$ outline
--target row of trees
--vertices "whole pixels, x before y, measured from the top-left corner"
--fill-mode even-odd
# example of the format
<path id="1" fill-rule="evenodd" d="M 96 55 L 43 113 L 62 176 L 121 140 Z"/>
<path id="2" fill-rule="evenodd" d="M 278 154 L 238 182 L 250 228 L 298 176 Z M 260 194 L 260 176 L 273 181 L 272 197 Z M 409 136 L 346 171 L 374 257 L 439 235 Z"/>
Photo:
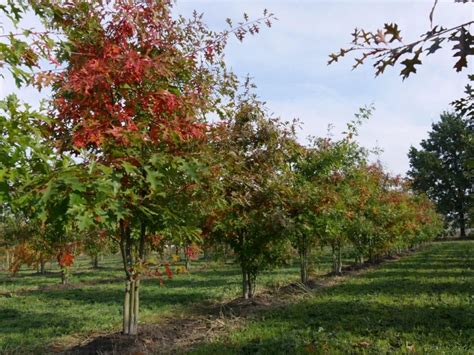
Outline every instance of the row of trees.
<path id="1" fill-rule="evenodd" d="M 17 24 L 23 14 L 31 10 L 45 23 L 45 32 L 23 31 L 9 37 L 9 45 L 1 47 L 3 64 L 10 69 L 19 84 L 32 83 L 40 89 L 48 85 L 53 95 L 44 109 L 34 110 L 11 95 L 0 103 L 0 202 L 2 206 L 2 222 L 12 228 L 2 234 L 39 252 L 49 247 L 56 252 L 59 263 L 65 270 L 73 261 L 74 246 L 80 243 L 100 249 L 113 243 L 121 253 L 126 280 L 123 314 L 123 334 L 137 334 L 140 280 L 143 273 L 170 274 L 169 265 L 147 259 L 147 250 L 162 251 L 165 244 L 214 246 L 222 243 L 231 247 L 242 269 L 242 288 L 245 299 L 254 295 L 257 275 L 264 269 L 283 263 L 297 251 L 301 264 L 301 282 L 307 282 L 310 251 L 317 246 L 331 246 L 333 253 L 335 274 L 342 271 L 341 250 L 348 245 L 354 246 L 359 262 L 415 246 L 435 237 L 440 231 L 441 221 L 426 198 L 413 193 L 407 183 L 384 172 L 380 165 L 367 163 L 367 152 L 354 141 L 360 121 L 370 115 L 371 109 L 363 109 L 349 125 L 343 139 L 315 138 L 308 147 L 296 141 L 296 122 L 284 122 L 268 115 L 263 105 L 250 92 L 248 82 L 241 87 L 235 76 L 226 69 L 222 53 L 228 38 L 233 33 L 241 40 L 245 35 L 257 33 L 262 25 L 271 26 L 272 15 L 265 11 L 262 18 L 252 21 L 247 18 L 236 26 L 219 33 L 208 30 L 197 13 L 190 20 L 171 16 L 171 1 L 76 1 L 71 2 L 39 1 L 8 2 L 0 8 Z M 217 123 L 209 123 L 210 116 L 219 116 Z"/>

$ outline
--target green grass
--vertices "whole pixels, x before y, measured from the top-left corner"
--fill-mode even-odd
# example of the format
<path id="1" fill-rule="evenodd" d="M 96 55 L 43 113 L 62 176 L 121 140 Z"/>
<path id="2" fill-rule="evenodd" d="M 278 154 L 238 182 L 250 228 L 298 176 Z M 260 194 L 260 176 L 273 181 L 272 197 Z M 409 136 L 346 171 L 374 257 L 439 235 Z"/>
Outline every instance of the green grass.
<path id="1" fill-rule="evenodd" d="M 194 353 L 207 354 L 211 353 L 280 354 L 317 353 L 362 353 L 372 354 L 395 353 L 440 354 L 474 354 L 474 242 L 470 241 L 436 243 L 415 255 L 383 264 L 376 270 L 347 280 L 342 284 L 326 289 L 303 301 L 288 307 L 263 314 L 247 322 L 243 328 L 213 343 L 201 346 Z"/>
<path id="2" fill-rule="evenodd" d="M 348 278 L 344 283 L 324 290 L 304 300 L 280 310 L 268 312 L 246 321 L 243 328 L 211 344 L 203 344 L 196 353 L 300 353 L 309 352 L 348 353 L 359 352 L 364 353 L 407 352 L 413 349 L 420 353 L 474 354 L 474 241 L 436 243 L 418 254 L 381 265 L 378 269 L 361 276 Z M 120 279 L 123 275 L 118 257 L 111 256 L 104 259 L 99 270 L 91 269 L 88 258 L 78 258 L 70 279 L 71 284 L 80 284 L 80 288 L 40 290 L 59 283 L 58 270 L 51 264 L 47 275 L 39 275 L 30 270 L 21 270 L 15 278 L 0 272 L 0 293 L 11 292 L 11 297 L 0 297 L 0 352 L 23 353 L 41 353 L 55 345 L 59 348 L 95 334 L 120 330 L 124 283 Z M 194 264 L 194 273 L 180 275 L 160 286 L 158 280 L 145 280 L 141 289 L 141 323 L 153 322 L 162 317 L 186 315 L 197 306 L 228 300 L 238 296 L 240 291 L 240 272 L 237 266 L 200 262 Z M 261 274 L 259 279 L 260 289 L 289 283 L 298 279 L 299 272 L 296 265 Z M 325 250 L 319 257 L 318 274 L 328 272 L 331 260 Z"/>
<path id="3" fill-rule="evenodd" d="M 0 272 L 0 294 L 10 293 L 11 297 L 0 296 L 0 352 L 42 352 L 53 344 L 67 344 L 98 332 L 108 332 L 120 330 L 124 286 L 119 257 L 112 256 L 105 259 L 98 270 L 90 269 L 90 261 L 86 258 L 78 258 L 70 277 L 70 285 L 80 284 L 80 288 L 60 289 L 50 288 L 59 284 L 60 280 L 59 270 L 53 265 L 48 265 L 48 274 L 40 275 L 30 270 L 21 270 L 14 278 Z M 140 322 L 153 322 L 161 317 L 184 314 L 195 305 L 209 304 L 237 297 L 240 292 L 240 271 L 236 265 L 224 265 L 213 262 L 205 263 L 200 261 L 193 264 L 193 270 L 188 274 L 175 275 L 174 280 L 166 280 L 164 285 L 160 286 L 158 279 L 148 279 L 143 281 L 140 293 Z M 260 287 L 266 287 L 278 284 L 284 284 L 298 279 L 298 269 L 295 265 L 262 274 L 259 278 Z M 47 290 L 40 289 L 50 286 Z"/>

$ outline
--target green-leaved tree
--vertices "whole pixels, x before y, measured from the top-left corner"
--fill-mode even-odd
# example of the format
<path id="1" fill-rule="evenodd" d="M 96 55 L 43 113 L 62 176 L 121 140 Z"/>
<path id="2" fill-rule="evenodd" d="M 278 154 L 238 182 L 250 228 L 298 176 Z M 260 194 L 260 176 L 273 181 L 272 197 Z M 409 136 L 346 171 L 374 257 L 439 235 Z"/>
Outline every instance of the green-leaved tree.
<path id="1" fill-rule="evenodd" d="M 472 169 L 469 169 L 469 161 L 473 159 L 472 134 L 467 119 L 455 114 L 446 112 L 441 115 L 441 122 L 434 123 L 427 139 L 422 140 L 420 149 L 411 147 L 408 155 L 411 167 L 407 175 L 412 178 L 414 189 L 425 192 L 435 203 L 439 212 L 445 215 L 448 221 L 451 221 L 460 228 L 460 236 L 464 238 L 469 221 L 468 212 L 472 203 L 470 199 L 472 176 Z"/>

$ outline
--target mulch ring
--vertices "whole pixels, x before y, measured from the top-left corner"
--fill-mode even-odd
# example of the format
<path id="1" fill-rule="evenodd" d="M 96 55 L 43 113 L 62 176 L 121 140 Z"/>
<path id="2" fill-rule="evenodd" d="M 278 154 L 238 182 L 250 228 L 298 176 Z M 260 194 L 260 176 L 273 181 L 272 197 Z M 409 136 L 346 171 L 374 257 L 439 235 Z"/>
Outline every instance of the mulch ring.
<path id="1" fill-rule="evenodd" d="M 202 318 L 190 319 L 174 319 L 158 324 L 145 324 L 139 326 L 139 334 L 136 336 L 127 336 L 120 333 L 115 333 L 97 337 L 76 346 L 63 352 L 63 354 L 75 354 L 79 355 L 92 354 L 105 354 L 109 355 L 116 354 L 131 354 L 135 355 L 155 353 L 166 354 L 176 353 L 178 348 L 180 353 L 185 349 L 191 348 L 194 344 L 202 342 L 216 335 L 226 324 L 222 321 Z"/>
<path id="2" fill-rule="evenodd" d="M 74 347 L 63 351 L 62 354 L 74 355 L 97 354 L 111 355 L 120 354 L 131 354 L 135 355 L 155 353 L 164 354 L 182 353 L 193 348 L 197 344 L 210 341 L 229 332 L 229 329 L 234 329 L 240 326 L 246 319 L 263 311 L 281 306 L 285 304 L 283 300 L 270 294 L 262 293 L 249 300 L 238 298 L 226 303 L 200 309 L 199 305 L 196 306 L 196 314 L 186 318 L 178 318 L 168 319 L 156 324 L 143 324 L 139 326 L 139 334 L 135 336 L 126 336 L 120 333 L 107 334 L 89 339 Z"/>

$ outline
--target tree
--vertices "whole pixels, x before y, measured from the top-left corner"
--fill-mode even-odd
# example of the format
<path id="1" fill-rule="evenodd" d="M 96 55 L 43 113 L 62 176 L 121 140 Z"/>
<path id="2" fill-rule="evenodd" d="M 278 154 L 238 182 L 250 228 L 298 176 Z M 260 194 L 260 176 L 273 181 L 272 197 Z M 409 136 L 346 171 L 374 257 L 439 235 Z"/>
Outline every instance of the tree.
<path id="1" fill-rule="evenodd" d="M 242 272 L 242 294 L 245 299 L 254 297 L 257 276 L 263 270 L 277 265 L 285 260 L 289 249 L 289 239 L 285 232 L 287 221 L 285 206 L 291 186 L 288 162 L 294 145 L 294 130 L 292 126 L 273 118 L 268 118 L 260 103 L 252 97 L 240 100 L 234 116 L 217 128 L 216 138 L 211 141 L 219 158 L 219 178 L 222 197 L 214 214 L 211 233 L 215 240 L 223 241 L 233 249 Z"/>
<path id="2" fill-rule="evenodd" d="M 293 245 L 299 253 L 301 282 L 305 284 L 308 280 L 309 257 L 312 249 L 317 245 L 323 246 L 328 240 L 329 235 L 342 236 L 341 230 L 328 227 L 344 220 L 334 214 L 337 209 L 336 205 L 337 193 L 333 189 L 338 186 L 342 175 L 348 173 L 350 168 L 354 167 L 358 159 L 354 159 L 359 148 L 351 139 L 352 135 L 356 134 L 355 126 L 351 126 L 350 133 L 343 139 L 339 141 L 334 141 L 330 138 L 313 138 L 310 147 L 306 148 L 300 147 L 292 167 L 293 173 L 295 174 L 291 197 L 289 197 L 287 204 L 288 213 L 291 221 L 291 227 L 288 231 L 293 238 Z M 336 262 L 335 273 L 340 273 L 340 263 Z M 347 200 L 347 194 L 342 194 L 340 202 Z M 368 116 L 371 112 L 360 113 Z"/>
<path id="3" fill-rule="evenodd" d="M 440 117 L 440 122 L 434 123 L 427 139 L 421 142 L 421 150 L 411 146 L 408 156 L 410 160 L 410 168 L 408 175 L 413 180 L 413 189 L 425 192 L 436 204 L 438 211 L 460 228 L 461 237 L 466 237 L 466 227 L 469 223 L 468 212 L 472 202 L 470 195 L 472 191 L 472 170 L 469 164 L 474 158 L 472 142 L 472 133 L 465 118 L 456 114 L 445 112 Z"/>
<path id="4" fill-rule="evenodd" d="M 96 228 L 103 229 L 108 237 L 120 245 L 126 277 L 126 290 L 124 302 L 124 334 L 137 334 L 140 275 L 147 266 L 144 259 L 146 246 L 157 234 L 190 236 L 199 232 L 196 223 L 178 218 L 184 200 L 176 197 L 185 194 L 189 198 L 191 187 L 197 184 L 204 165 L 193 155 L 206 138 L 207 129 L 206 114 L 212 111 L 225 112 L 225 104 L 217 110 L 216 103 L 225 101 L 222 96 L 233 92 L 236 77 L 225 69 L 223 50 L 230 35 L 235 34 L 240 41 L 247 34 L 258 33 L 261 23 L 270 26 L 272 15 L 265 10 L 263 17 L 249 22 L 247 15 L 236 27 L 220 32 L 210 31 L 202 21 L 202 16 L 195 12 L 191 19 L 172 17 L 172 1 L 120 0 L 112 2 L 76 0 L 71 2 L 31 1 L 9 2 L 0 9 L 12 16 L 14 25 L 30 7 L 42 19 L 48 33 L 57 34 L 58 41 L 39 41 L 41 59 L 47 58 L 46 69 L 34 71 L 32 82 L 40 89 L 50 84 L 53 94 L 49 116 L 33 127 L 42 129 L 43 136 L 61 163 L 48 168 L 42 176 L 27 183 L 31 190 L 28 203 L 37 202 L 38 215 L 43 222 L 61 221 L 85 231 Z M 33 62 L 24 59 L 28 42 L 11 40 L 7 45 L 0 47 L 3 64 L 12 69 L 18 84 L 31 81 L 31 74 L 16 73 L 18 68 L 38 69 L 42 63 L 39 54 Z"/>

